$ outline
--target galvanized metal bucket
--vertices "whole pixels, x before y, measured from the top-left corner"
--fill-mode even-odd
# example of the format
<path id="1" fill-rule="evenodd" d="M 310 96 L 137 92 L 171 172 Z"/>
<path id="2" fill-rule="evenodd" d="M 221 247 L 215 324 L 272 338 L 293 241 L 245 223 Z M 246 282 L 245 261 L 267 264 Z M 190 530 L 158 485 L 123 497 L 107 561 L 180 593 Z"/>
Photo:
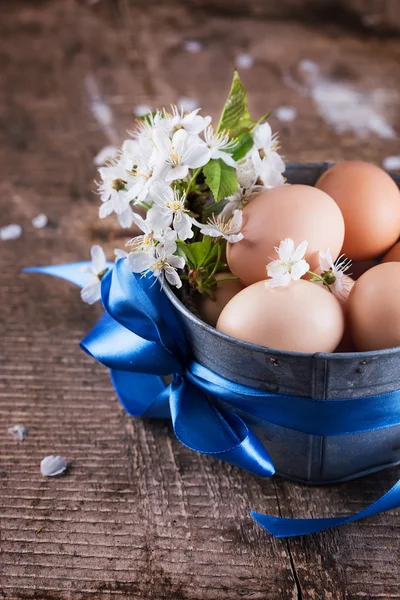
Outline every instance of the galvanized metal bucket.
<path id="1" fill-rule="evenodd" d="M 363 397 L 400 389 L 400 347 L 373 352 L 360 353 L 312 354 L 284 352 L 237 340 L 220 332 L 205 323 L 186 307 L 170 288 L 166 287 L 166 293 L 177 310 L 183 328 L 189 341 L 194 359 L 215 372 L 233 381 L 262 390 L 301 396 L 323 401 L 329 399 L 340 403 L 341 399 Z M 400 463 L 400 425 L 365 433 L 325 437 L 306 434 L 272 424 L 267 424 L 243 411 L 241 415 L 256 432 L 270 453 L 278 473 L 284 477 L 310 484 L 319 485 L 349 480 Z M 288 164 L 286 174 L 289 182 L 313 185 L 330 164 L 326 163 Z M 396 183 L 400 186 L 400 178 L 392 175 Z"/>

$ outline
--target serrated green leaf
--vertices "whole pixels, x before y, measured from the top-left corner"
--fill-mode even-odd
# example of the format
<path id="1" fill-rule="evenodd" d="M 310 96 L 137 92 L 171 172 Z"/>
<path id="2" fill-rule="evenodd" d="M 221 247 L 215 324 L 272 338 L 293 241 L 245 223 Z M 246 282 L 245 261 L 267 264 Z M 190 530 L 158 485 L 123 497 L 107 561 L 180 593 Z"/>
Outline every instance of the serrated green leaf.
<path id="1" fill-rule="evenodd" d="M 214 245 L 211 238 L 205 235 L 202 241 L 191 243 L 187 243 L 181 240 L 177 241 L 179 255 L 184 257 L 186 263 L 190 269 L 198 270 L 216 254 Z"/>
<path id="2" fill-rule="evenodd" d="M 251 119 L 248 109 L 247 92 L 241 80 L 237 71 L 235 71 L 230 92 L 224 106 L 218 128 L 218 132 L 227 131 L 231 139 L 234 139 L 245 133 L 249 133 L 259 124 L 267 119 L 271 113 L 264 114 L 257 122 Z"/>
<path id="3" fill-rule="evenodd" d="M 207 184 L 209 187 L 214 197 L 217 202 L 225 198 L 234 194 L 238 188 L 238 182 L 235 169 L 227 164 L 221 159 L 210 160 L 203 169 Z"/>
<path id="4" fill-rule="evenodd" d="M 199 269 L 205 262 L 209 253 L 211 244 L 210 238 L 204 237 L 205 238 L 201 241 L 190 244 L 192 254 L 194 258 L 195 265 L 195 269 Z"/>
<path id="5" fill-rule="evenodd" d="M 249 132 L 247 132 L 240 135 L 237 139 L 232 156 L 233 156 L 233 159 L 237 161 L 241 159 L 250 151 L 253 146 L 254 142 L 253 143 L 253 138 Z"/>
<path id="6" fill-rule="evenodd" d="M 195 244 L 188 244 L 181 240 L 177 240 L 177 254 L 184 258 L 187 265 L 190 269 L 196 268 L 196 263 L 195 257 L 192 252 L 192 246 Z"/>
<path id="7" fill-rule="evenodd" d="M 234 138 L 233 132 L 242 120 L 249 117 L 248 109 L 247 92 L 241 80 L 237 71 L 235 71 L 230 91 L 224 106 L 218 127 L 218 131 L 229 131 Z"/>

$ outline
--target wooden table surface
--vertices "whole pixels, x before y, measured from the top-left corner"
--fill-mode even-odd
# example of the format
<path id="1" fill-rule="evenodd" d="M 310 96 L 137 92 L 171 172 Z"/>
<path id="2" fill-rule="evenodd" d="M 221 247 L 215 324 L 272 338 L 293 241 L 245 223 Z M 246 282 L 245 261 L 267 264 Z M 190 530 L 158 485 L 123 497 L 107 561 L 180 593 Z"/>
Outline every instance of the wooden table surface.
<path id="1" fill-rule="evenodd" d="M 0 597 L 9 599 L 80 600 L 115 598 L 141 600 L 233 600 L 399 598 L 399 510 L 311 537 L 286 541 L 273 539 L 249 518 L 249 509 L 286 516 L 346 515 L 364 508 L 399 478 L 398 468 L 343 485 L 314 489 L 277 478 L 264 481 L 216 460 L 193 453 L 177 442 L 167 421 L 131 420 L 118 405 L 106 370 L 79 350 L 78 343 L 100 315 L 100 308 L 83 305 L 74 286 L 44 276 L 19 274 L 22 266 L 86 260 L 92 243 L 102 243 L 110 253 L 125 241 L 113 219 L 97 221 L 98 198 L 93 194 L 94 156 L 103 146 L 120 142 L 133 121 L 134 105 L 164 106 L 183 96 L 196 100 L 215 118 L 229 86 L 234 58 L 243 53 L 254 57 L 254 66 L 242 71 L 255 116 L 284 105 L 296 107 L 298 117 L 288 124 L 271 119 L 274 128 L 280 129 L 283 150 L 290 161 L 362 158 L 380 163 L 385 156 L 400 154 L 395 132 L 399 130 L 400 48 L 396 37 L 372 37 L 361 29 L 305 17 L 295 21 L 252 18 L 211 8 L 202 13 L 199 2 L 158 2 L 44 0 L 16 0 L 2 4 L 0 24 L 0 226 L 21 223 L 24 234 L 16 241 L 0 241 L 0 356 L 0 443 Z M 39 472 L 40 459 L 51 452 L 63 455 L 71 465 L 63 477 L 45 479 Z M 19 443 L 7 434 L 7 427 L 19 423 L 29 427 L 28 439 Z M 203 50 L 191 55 L 183 46 L 186 39 L 201 39 Z M 38 231 L 30 223 L 42 211 L 49 216 L 49 226 Z M 343 92 L 345 99 L 341 112 L 332 100 Z M 364 116 L 376 131 L 365 130 Z"/>

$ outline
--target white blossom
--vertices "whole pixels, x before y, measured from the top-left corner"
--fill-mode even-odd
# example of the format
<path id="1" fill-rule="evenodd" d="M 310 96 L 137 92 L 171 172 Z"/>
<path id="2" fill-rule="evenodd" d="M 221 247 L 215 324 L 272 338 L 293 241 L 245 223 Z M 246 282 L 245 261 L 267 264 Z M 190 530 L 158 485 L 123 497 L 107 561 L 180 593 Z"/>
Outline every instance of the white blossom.
<path id="1" fill-rule="evenodd" d="M 276 153 L 279 147 L 279 143 L 276 134 L 272 135 L 272 130 L 268 122 L 258 125 L 255 129 L 253 135 L 254 147 L 265 155 L 269 154 L 271 151 Z"/>
<path id="2" fill-rule="evenodd" d="M 258 174 L 255 161 L 253 159 L 253 154 L 250 152 L 242 159 L 237 163 L 236 169 L 236 173 L 239 184 L 239 186 L 245 189 L 249 188 L 255 184 L 258 178 Z"/>
<path id="3" fill-rule="evenodd" d="M 67 461 L 63 457 L 56 455 L 51 455 L 44 457 L 40 464 L 40 470 L 42 475 L 45 476 L 50 477 L 59 475 L 65 471 L 67 467 Z"/>
<path id="4" fill-rule="evenodd" d="M 163 114 L 163 118 L 158 120 L 157 123 L 171 134 L 183 128 L 188 134 L 197 135 L 204 131 L 206 127 L 210 124 L 211 120 L 210 116 L 203 117 L 199 115 L 200 108 L 198 108 L 189 112 L 184 112 L 184 106 L 179 108 L 175 105 L 171 105 L 171 113 L 164 111 Z"/>
<path id="5" fill-rule="evenodd" d="M 235 210 L 232 217 L 225 221 L 222 214 L 217 216 L 213 215 L 206 224 L 195 222 L 195 224 L 199 227 L 202 234 L 217 238 L 222 237 L 230 243 L 235 243 L 243 239 L 243 234 L 241 233 L 242 223 L 242 210 Z"/>
<path id="6" fill-rule="evenodd" d="M 158 156 L 156 158 L 158 166 L 165 165 L 165 182 L 170 183 L 179 179 L 184 179 L 188 174 L 190 169 L 195 169 L 205 165 L 209 159 L 209 150 L 206 144 L 197 136 L 193 135 L 189 135 L 185 129 L 180 129 L 174 133 L 171 140 L 166 130 L 160 129 L 154 129 L 154 142 L 157 149 Z"/>
<path id="7" fill-rule="evenodd" d="M 175 246 L 174 252 L 176 248 L 176 243 L 177 233 L 168 227 L 162 228 L 155 228 L 148 216 L 150 211 L 148 211 L 146 220 L 136 213 L 134 215 L 134 220 L 136 225 L 143 233 L 143 235 L 136 236 L 126 243 L 126 246 L 132 248 L 134 252 L 154 252 L 155 247 L 160 244 L 163 246 L 168 245 L 171 247 Z"/>
<path id="8" fill-rule="evenodd" d="M 267 270 L 268 276 L 272 278 L 268 283 L 269 287 L 287 286 L 291 280 L 298 280 L 310 269 L 309 265 L 304 258 L 307 250 L 308 242 L 304 241 L 295 248 L 293 240 L 288 238 L 280 242 L 279 247 L 274 247 L 280 259 L 274 260 L 267 265 Z"/>
<path id="9" fill-rule="evenodd" d="M 107 270 L 106 258 L 103 249 L 98 245 L 93 245 L 91 249 L 92 265 L 83 266 L 82 271 L 87 272 L 89 275 L 87 283 L 81 290 L 81 297 L 83 301 L 89 304 L 92 304 L 101 299 L 101 279 Z"/>
<path id="10" fill-rule="evenodd" d="M 186 265 L 183 257 L 174 255 L 176 248 L 176 244 L 160 244 L 155 247 L 154 253 L 148 252 L 133 252 L 129 254 L 126 260 L 126 265 L 132 272 L 146 274 L 150 272 L 156 277 L 161 279 L 165 278 L 170 284 L 180 288 L 182 284 L 181 280 L 176 270 L 181 269 Z"/>
<path id="11" fill-rule="evenodd" d="M 100 168 L 99 172 L 103 182 L 98 185 L 99 192 L 102 202 L 99 212 L 100 218 L 104 218 L 115 212 L 122 227 L 129 227 L 132 222 L 132 210 L 130 206 L 129 185 L 129 175 L 121 162 L 117 162 L 107 167 Z"/>
<path id="12" fill-rule="evenodd" d="M 257 185 L 253 185 L 246 189 L 241 187 L 240 187 L 234 195 L 227 197 L 227 202 L 222 211 L 221 214 L 224 220 L 231 218 L 235 210 L 243 210 L 252 199 L 259 193 L 265 190 L 264 186 Z"/>
<path id="13" fill-rule="evenodd" d="M 351 281 L 349 277 L 345 272 L 350 268 L 352 261 L 341 256 L 334 262 L 329 248 L 326 252 L 319 252 L 319 265 L 322 273 L 331 272 L 334 276 L 334 282 L 330 286 L 333 293 L 337 298 L 344 300 L 348 295 L 349 290 L 351 286 Z"/>
<path id="14" fill-rule="evenodd" d="M 234 147 L 235 141 L 229 139 L 227 132 L 214 133 L 213 127 L 210 124 L 205 130 L 204 135 L 206 143 L 209 149 L 209 159 L 222 159 L 228 166 L 236 167 L 236 163 L 228 151 Z"/>
<path id="15" fill-rule="evenodd" d="M 140 118 L 136 120 L 136 126 L 134 130 L 129 132 L 132 137 L 134 141 L 138 142 L 142 148 L 151 148 L 153 141 L 153 136 L 154 132 L 158 127 L 163 115 L 159 110 L 154 113 L 145 114 L 144 118 Z"/>
<path id="16" fill-rule="evenodd" d="M 152 229 L 157 231 L 164 230 L 172 224 L 180 240 L 185 240 L 193 237 L 192 225 L 194 220 L 189 216 L 189 212 L 186 207 L 186 199 L 185 195 L 180 195 L 178 191 L 169 187 L 165 189 L 164 186 L 155 186 L 154 191 L 155 194 L 153 207 L 147 212 L 147 219 L 149 224 Z"/>
<path id="17" fill-rule="evenodd" d="M 285 170 L 285 164 L 282 158 L 278 153 L 279 143 L 276 135 L 273 135 L 270 125 L 267 122 L 257 126 L 253 135 L 254 147 L 251 152 L 251 156 L 258 178 L 263 184 L 265 188 L 270 189 L 284 184 L 285 180 L 282 174 Z"/>

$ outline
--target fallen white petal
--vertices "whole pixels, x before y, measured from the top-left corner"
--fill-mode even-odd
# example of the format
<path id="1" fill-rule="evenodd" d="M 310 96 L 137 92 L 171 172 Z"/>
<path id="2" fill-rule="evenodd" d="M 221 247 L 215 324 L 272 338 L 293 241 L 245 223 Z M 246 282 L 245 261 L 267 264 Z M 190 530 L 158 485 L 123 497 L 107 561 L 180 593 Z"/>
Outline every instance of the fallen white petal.
<path id="1" fill-rule="evenodd" d="M 248 69 L 252 67 L 254 63 L 254 61 L 253 57 L 247 54 L 241 54 L 236 57 L 236 61 L 235 62 L 237 67 L 240 68 L 244 69 Z"/>
<path id="2" fill-rule="evenodd" d="M 296 117 L 297 113 L 296 109 L 294 107 L 286 106 L 281 106 L 274 111 L 274 114 L 280 121 L 285 122 L 293 121 Z"/>
<path id="3" fill-rule="evenodd" d="M 187 97 L 180 97 L 177 102 L 178 107 L 179 107 L 185 112 L 190 112 L 200 107 L 199 102 L 195 99 Z"/>
<path id="4" fill-rule="evenodd" d="M 400 170 L 400 156 L 388 156 L 383 159 L 382 164 L 383 168 L 387 170 Z"/>
<path id="5" fill-rule="evenodd" d="M 32 219 L 32 224 L 34 228 L 39 229 L 44 228 L 48 223 L 48 218 L 46 214 L 42 213 L 41 213 Z"/>
<path id="6" fill-rule="evenodd" d="M 21 236 L 22 232 L 22 228 L 20 225 L 16 224 L 11 224 L 9 225 L 4 227 L 0 229 L 0 239 L 5 241 L 8 240 L 12 240 L 17 239 Z"/>
<path id="7" fill-rule="evenodd" d="M 96 166 L 100 166 L 105 165 L 106 161 L 111 160 L 117 157 L 118 153 L 118 148 L 115 146 L 113 146 L 109 145 L 111 146 L 106 146 L 101 149 L 98 154 L 94 157 L 93 161 Z"/>
<path id="8" fill-rule="evenodd" d="M 184 49 L 190 53 L 199 53 L 203 48 L 203 47 L 202 43 L 197 40 L 188 40 L 184 42 Z"/>
<path id="9" fill-rule="evenodd" d="M 58 475 L 65 471 L 67 467 L 67 462 L 63 457 L 56 455 L 48 455 L 41 461 L 40 465 L 41 475 L 50 477 Z"/>
<path id="10" fill-rule="evenodd" d="M 21 441 L 25 440 L 28 432 L 28 430 L 25 426 L 19 425 L 15 425 L 15 426 L 8 428 L 8 433 L 12 435 L 17 440 Z"/>
<path id="11" fill-rule="evenodd" d="M 144 104 L 141 104 L 134 107 L 134 114 L 139 117 L 145 116 L 147 114 L 151 112 L 152 112 L 152 108 L 148 105 Z"/>

